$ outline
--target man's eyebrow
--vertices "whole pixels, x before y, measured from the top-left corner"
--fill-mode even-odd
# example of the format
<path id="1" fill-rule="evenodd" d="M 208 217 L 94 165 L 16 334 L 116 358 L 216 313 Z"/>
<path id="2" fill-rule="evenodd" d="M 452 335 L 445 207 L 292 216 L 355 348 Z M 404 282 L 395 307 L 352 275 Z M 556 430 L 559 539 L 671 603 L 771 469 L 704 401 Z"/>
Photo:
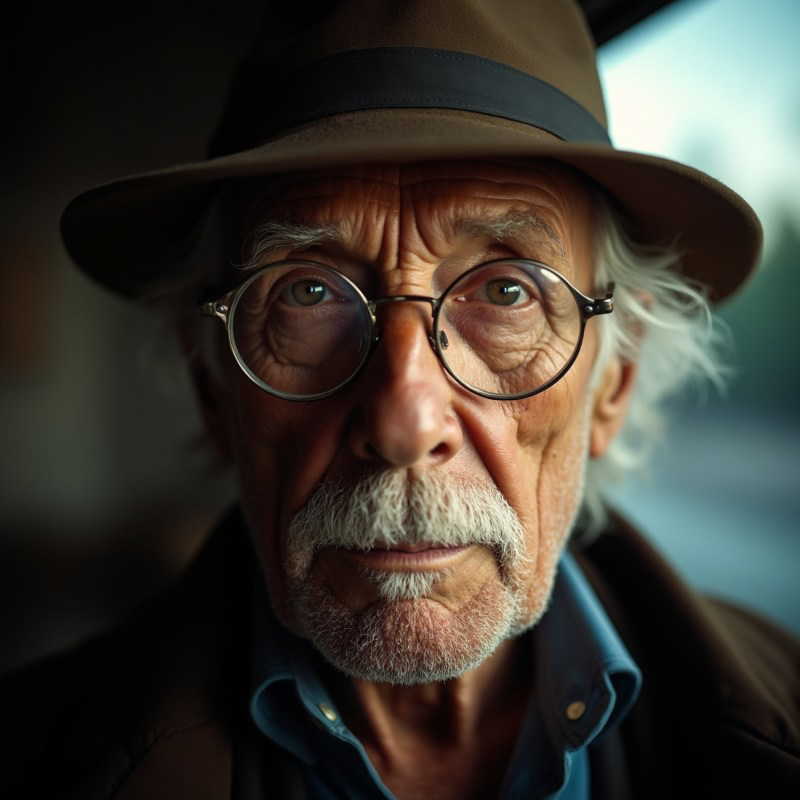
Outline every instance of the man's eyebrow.
<path id="1" fill-rule="evenodd" d="M 502 215 L 491 219 L 477 218 L 465 218 L 458 221 L 457 230 L 475 236 L 483 236 L 490 237 L 500 242 L 527 237 L 537 234 L 544 234 L 550 245 L 554 245 L 558 254 L 562 257 L 566 257 L 566 249 L 563 241 L 549 222 L 535 212 L 520 210 L 512 210 Z"/>
<path id="2" fill-rule="evenodd" d="M 269 220 L 258 225 L 247 236 L 243 245 L 243 261 L 237 268 L 244 270 L 252 270 L 269 263 L 276 254 L 287 249 L 300 250 L 331 242 L 341 241 L 342 233 L 337 225 L 305 223 L 288 218 L 279 220 Z"/>

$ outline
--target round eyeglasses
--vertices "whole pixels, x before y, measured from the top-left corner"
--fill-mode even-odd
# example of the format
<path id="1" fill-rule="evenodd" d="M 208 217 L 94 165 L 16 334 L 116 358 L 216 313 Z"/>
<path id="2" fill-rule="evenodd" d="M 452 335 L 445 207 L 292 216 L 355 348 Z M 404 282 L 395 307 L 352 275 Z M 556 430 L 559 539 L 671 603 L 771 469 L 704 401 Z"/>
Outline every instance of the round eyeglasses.
<path id="1" fill-rule="evenodd" d="M 433 321 L 428 339 L 445 370 L 461 387 L 486 398 L 510 400 L 531 396 L 551 386 L 567 372 L 579 354 L 587 319 L 613 311 L 613 286 L 609 286 L 606 298 L 594 299 L 583 294 L 551 267 L 525 259 L 504 259 L 484 263 L 460 275 L 438 298 L 419 295 L 398 295 L 369 300 L 349 278 L 332 267 L 311 261 L 283 261 L 259 268 L 238 287 L 214 299 L 203 299 L 197 304 L 200 315 L 217 317 L 225 323 L 230 348 L 241 369 L 258 387 L 275 396 L 294 401 L 311 401 L 329 396 L 351 383 L 365 366 L 380 339 L 378 308 L 388 303 L 413 302 L 430 304 Z"/>

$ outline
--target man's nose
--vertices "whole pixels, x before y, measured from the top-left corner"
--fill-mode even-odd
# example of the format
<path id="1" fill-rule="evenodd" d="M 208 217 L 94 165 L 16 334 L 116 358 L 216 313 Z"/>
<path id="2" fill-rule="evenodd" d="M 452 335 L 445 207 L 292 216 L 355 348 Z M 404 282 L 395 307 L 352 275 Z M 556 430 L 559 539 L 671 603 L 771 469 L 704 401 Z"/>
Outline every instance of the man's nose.
<path id="1" fill-rule="evenodd" d="M 369 365 L 356 384 L 359 399 L 357 415 L 350 433 L 350 445 L 356 456 L 373 464 L 402 468 L 432 466 L 449 460 L 461 447 L 464 438 L 460 422 L 453 409 L 454 386 L 445 373 L 429 342 L 430 310 L 424 303 L 404 302 L 385 310 L 380 319 L 381 338 Z"/>

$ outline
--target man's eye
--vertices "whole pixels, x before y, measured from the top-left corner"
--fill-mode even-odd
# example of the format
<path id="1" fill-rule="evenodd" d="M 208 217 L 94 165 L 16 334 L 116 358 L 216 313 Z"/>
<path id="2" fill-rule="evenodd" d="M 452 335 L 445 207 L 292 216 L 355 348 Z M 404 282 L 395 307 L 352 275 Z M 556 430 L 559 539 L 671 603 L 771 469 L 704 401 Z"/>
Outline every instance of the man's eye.
<path id="1" fill-rule="evenodd" d="M 323 283 L 313 280 L 304 280 L 294 282 L 282 293 L 285 301 L 291 305 L 302 306 L 311 306 L 316 305 L 325 300 L 329 293 L 327 288 Z"/>
<path id="2" fill-rule="evenodd" d="M 495 279 L 487 282 L 484 288 L 487 301 L 496 305 L 509 306 L 523 302 L 528 299 L 528 294 L 518 282 L 510 279 Z"/>

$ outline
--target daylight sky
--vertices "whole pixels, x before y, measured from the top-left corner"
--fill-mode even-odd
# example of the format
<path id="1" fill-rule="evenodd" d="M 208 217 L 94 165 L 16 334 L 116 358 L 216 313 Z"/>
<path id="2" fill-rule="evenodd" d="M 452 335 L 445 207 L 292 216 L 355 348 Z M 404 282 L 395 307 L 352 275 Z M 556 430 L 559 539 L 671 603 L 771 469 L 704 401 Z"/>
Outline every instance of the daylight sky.
<path id="1" fill-rule="evenodd" d="M 616 147 L 663 155 L 696 166 L 731 186 L 753 205 L 766 227 L 767 245 L 781 215 L 791 214 L 800 226 L 800 0 L 680 0 L 601 49 L 599 57 L 609 111 L 611 131 Z"/>

